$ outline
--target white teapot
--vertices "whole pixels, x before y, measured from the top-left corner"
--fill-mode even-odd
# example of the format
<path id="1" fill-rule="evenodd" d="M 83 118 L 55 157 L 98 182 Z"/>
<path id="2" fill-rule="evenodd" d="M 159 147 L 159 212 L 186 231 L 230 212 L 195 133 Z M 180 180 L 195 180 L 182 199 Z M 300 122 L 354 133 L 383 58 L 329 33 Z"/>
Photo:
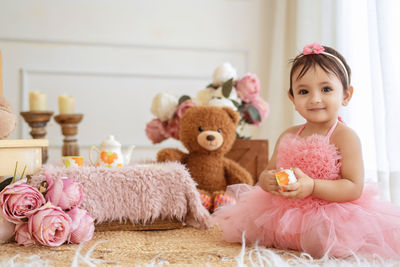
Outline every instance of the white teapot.
<path id="1" fill-rule="evenodd" d="M 108 138 L 103 141 L 100 146 L 100 149 L 93 145 L 90 149 L 89 154 L 89 159 L 92 164 L 96 166 L 103 166 L 111 168 L 112 167 L 119 167 L 124 165 L 129 164 L 132 156 L 132 152 L 135 147 L 134 145 L 131 146 L 123 153 L 121 149 L 121 144 L 117 141 L 115 139 L 113 135 L 109 135 Z M 93 151 L 97 151 L 97 156 L 95 160 L 93 160 L 92 155 Z"/>

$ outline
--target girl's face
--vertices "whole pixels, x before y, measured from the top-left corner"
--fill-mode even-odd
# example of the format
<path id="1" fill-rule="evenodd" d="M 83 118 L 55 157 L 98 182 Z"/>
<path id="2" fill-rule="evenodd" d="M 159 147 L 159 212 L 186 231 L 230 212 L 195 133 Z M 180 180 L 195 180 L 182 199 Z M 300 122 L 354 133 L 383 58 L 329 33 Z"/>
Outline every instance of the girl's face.
<path id="1" fill-rule="evenodd" d="M 289 97 L 294 104 L 295 108 L 308 122 L 321 123 L 330 122 L 337 119 L 340 106 L 342 105 L 346 105 L 351 98 L 353 90 L 350 86 L 349 90 L 344 91 L 340 80 L 334 74 L 325 72 L 320 66 L 316 65 L 308 70 L 303 77 L 296 79 L 298 76 L 301 68 L 295 71 L 292 78 L 293 97 L 290 93 Z"/>

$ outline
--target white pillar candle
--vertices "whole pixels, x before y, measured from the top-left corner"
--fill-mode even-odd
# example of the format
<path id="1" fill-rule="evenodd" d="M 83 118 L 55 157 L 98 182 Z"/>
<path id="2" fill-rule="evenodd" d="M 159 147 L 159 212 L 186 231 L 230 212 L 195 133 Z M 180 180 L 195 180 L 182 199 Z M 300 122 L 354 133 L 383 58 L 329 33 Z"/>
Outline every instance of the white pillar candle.
<path id="1" fill-rule="evenodd" d="M 46 109 L 46 95 L 43 93 L 32 91 L 33 92 L 29 92 L 29 110 L 32 111 L 45 111 Z"/>
<path id="2" fill-rule="evenodd" d="M 74 98 L 73 96 L 65 95 L 62 95 L 58 96 L 59 114 L 73 114 L 74 112 Z"/>

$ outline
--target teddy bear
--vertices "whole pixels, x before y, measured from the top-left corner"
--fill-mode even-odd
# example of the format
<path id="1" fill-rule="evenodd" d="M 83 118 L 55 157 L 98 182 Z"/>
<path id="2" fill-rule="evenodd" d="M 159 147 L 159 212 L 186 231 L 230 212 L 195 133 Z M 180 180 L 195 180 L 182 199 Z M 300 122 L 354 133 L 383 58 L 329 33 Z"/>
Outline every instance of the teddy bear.
<path id="1" fill-rule="evenodd" d="M 11 106 L 4 96 L 0 96 L 0 139 L 4 139 L 11 135 L 15 128 L 17 123 L 17 117 L 12 113 L 12 109 Z"/>
<path id="2" fill-rule="evenodd" d="M 250 173 L 236 162 L 223 156 L 231 149 L 236 138 L 236 128 L 239 121 L 239 114 L 229 107 L 203 106 L 195 106 L 190 108 L 186 111 L 181 119 L 179 129 L 179 139 L 189 153 L 186 153 L 174 148 L 168 148 L 160 150 L 157 154 L 157 162 L 177 161 L 185 165 L 188 169 L 192 177 L 198 185 L 198 191 L 200 192 L 202 204 L 211 211 L 221 205 L 234 202 L 234 199 L 225 193 L 227 185 L 242 183 L 253 185 L 254 181 Z"/>

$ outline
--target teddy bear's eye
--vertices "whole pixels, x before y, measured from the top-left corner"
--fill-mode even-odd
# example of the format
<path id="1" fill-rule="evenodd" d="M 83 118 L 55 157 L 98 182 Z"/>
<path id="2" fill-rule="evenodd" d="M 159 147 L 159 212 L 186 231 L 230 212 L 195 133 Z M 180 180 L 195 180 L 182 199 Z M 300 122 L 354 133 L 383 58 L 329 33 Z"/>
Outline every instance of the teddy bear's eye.
<path id="1" fill-rule="evenodd" d="M 201 126 L 198 128 L 199 132 L 202 132 L 203 130 L 203 128 Z"/>
<path id="2" fill-rule="evenodd" d="M 218 133 L 222 133 L 222 130 L 218 128 L 217 131 Z"/>

